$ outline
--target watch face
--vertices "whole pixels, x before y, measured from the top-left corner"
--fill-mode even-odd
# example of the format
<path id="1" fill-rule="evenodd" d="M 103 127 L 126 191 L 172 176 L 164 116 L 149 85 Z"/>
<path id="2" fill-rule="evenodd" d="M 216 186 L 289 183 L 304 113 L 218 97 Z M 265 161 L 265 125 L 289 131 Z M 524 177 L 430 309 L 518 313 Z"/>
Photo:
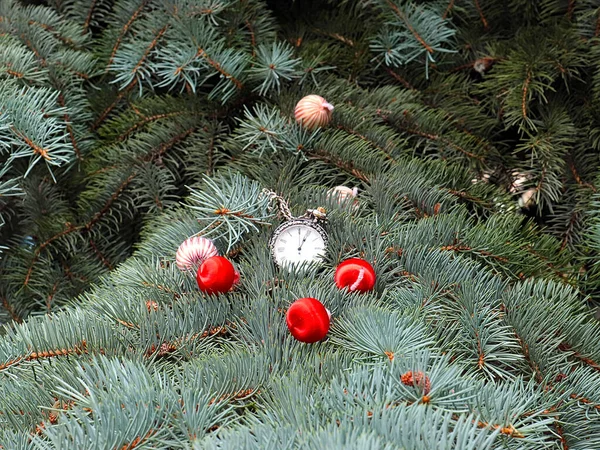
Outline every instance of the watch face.
<path id="1" fill-rule="evenodd" d="M 286 266 L 294 264 L 300 264 L 314 261 L 318 261 L 324 256 L 327 243 L 327 236 L 325 230 L 319 225 L 309 220 L 296 219 L 282 224 L 275 231 L 271 240 L 271 249 L 275 262 L 281 266 Z"/>

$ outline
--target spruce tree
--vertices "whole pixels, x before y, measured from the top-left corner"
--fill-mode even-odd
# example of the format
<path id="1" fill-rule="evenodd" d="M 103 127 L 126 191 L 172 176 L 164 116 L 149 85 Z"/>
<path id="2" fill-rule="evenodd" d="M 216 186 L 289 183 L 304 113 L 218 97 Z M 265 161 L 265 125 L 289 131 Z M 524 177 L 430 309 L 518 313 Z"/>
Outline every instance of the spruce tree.
<path id="1" fill-rule="evenodd" d="M 292 1 L 234 0 L 0 0 L 0 411 L 0 447 L 6 449 L 262 448 L 419 449 L 600 449 L 600 329 L 593 310 L 600 287 L 600 160 L 600 66 L 600 6 L 589 0 L 446 0 Z M 269 240 L 280 224 L 320 207 L 326 211 L 327 250 L 319 262 L 303 265 L 276 265 Z M 239 272 L 239 282 L 227 293 L 210 295 L 200 290 L 194 272 L 177 267 L 176 251 L 191 235 L 209 238 Z M 294 339 L 285 321 L 291 304 L 306 297 L 318 299 L 332 314 L 327 337 L 310 345 Z M 338 288 L 334 280 L 337 266 L 350 258 L 361 258 L 373 265 L 377 281 L 367 293 Z M 335 107 L 330 121 L 312 129 L 295 120 L 295 107 L 302 98 L 316 93 Z M 334 187 L 358 188 L 358 196 L 334 196 Z"/>

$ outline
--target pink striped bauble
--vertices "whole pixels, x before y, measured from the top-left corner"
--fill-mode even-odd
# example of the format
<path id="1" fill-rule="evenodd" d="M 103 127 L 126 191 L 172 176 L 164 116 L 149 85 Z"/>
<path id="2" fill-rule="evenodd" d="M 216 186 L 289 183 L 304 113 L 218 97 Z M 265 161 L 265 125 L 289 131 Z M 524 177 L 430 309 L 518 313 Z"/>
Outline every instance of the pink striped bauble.
<path id="1" fill-rule="evenodd" d="M 198 266 L 205 260 L 210 257 L 218 255 L 218 251 L 212 240 L 199 236 L 195 236 L 185 240 L 178 249 L 176 255 L 176 261 L 177 265 L 180 270 L 197 270 Z"/>
<path id="2" fill-rule="evenodd" d="M 327 125 L 331 119 L 334 106 L 327 102 L 323 97 L 316 95 L 308 95 L 300 100 L 295 107 L 295 120 L 304 127 L 310 130 Z"/>

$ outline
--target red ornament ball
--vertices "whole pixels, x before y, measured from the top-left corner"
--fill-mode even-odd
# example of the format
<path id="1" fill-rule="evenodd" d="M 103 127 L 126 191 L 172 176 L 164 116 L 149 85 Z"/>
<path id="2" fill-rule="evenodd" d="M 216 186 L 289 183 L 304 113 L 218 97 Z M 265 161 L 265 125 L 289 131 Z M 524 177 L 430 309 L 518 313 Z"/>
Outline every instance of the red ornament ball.
<path id="1" fill-rule="evenodd" d="M 224 293 L 229 291 L 235 283 L 239 277 L 231 262 L 222 256 L 213 256 L 203 261 L 198 270 L 196 276 L 199 289 L 207 294 Z"/>
<path id="2" fill-rule="evenodd" d="M 372 290 L 375 284 L 376 278 L 374 269 L 370 263 L 365 260 L 358 258 L 351 258 L 340 263 L 336 270 L 334 279 L 338 288 L 342 289 L 346 288 L 350 291 L 366 292 Z"/>
<path id="3" fill-rule="evenodd" d="M 291 334 L 298 340 L 305 343 L 313 343 L 321 340 L 328 334 L 330 323 L 330 315 L 328 311 L 318 299 L 308 297 L 296 300 L 289 308 L 286 315 L 286 322 Z"/>

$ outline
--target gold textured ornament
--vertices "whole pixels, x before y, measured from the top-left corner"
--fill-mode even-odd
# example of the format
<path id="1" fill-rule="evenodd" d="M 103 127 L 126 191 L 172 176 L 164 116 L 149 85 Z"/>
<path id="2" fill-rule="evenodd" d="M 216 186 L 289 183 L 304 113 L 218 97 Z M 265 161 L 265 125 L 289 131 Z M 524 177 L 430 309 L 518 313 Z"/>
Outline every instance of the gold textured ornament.
<path id="1" fill-rule="evenodd" d="M 295 118 L 298 123 L 309 130 L 312 130 L 318 127 L 322 127 L 326 125 L 330 122 L 334 106 L 327 102 L 323 97 L 316 95 L 308 95 L 300 100 L 295 107 Z"/>

